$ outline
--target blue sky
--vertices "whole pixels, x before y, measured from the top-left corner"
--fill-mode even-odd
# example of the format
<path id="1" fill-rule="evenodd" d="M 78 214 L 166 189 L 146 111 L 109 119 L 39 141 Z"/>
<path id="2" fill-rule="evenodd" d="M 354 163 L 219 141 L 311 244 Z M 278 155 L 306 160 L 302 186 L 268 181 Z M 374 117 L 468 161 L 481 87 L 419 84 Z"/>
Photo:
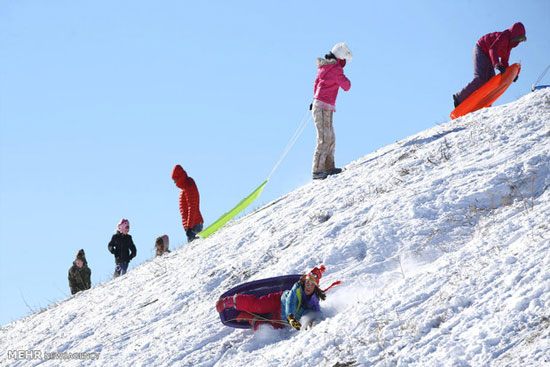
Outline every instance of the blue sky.
<path id="1" fill-rule="evenodd" d="M 169 234 L 172 247 L 187 246 L 178 207 L 178 190 L 170 178 L 172 167 L 180 163 L 195 180 L 201 194 L 201 210 L 207 226 L 254 189 L 267 177 L 309 107 L 316 72 L 315 58 L 323 56 L 337 42 L 346 41 L 355 57 L 344 69 L 352 84 L 350 92 L 340 92 L 335 117 L 337 166 L 342 166 L 382 147 L 449 119 L 453 94 L 472 79 L 472 50 L 478 38 L 487 33 L 505 30 L 518 20 L 526 26 L 528 41 L 512 51 L 511 62 L 523 62 L 519 79 L 496 104 L 510 102 L 529 92 L 532 83 L 550 63 L 549 1 L 480 1 L 351 2 L 317 1 L 237 2 L 215 1 L 47 1 L 4 0 L 0 4 L 0 287 L 0 326 L 70 296 L 66 274 L 78 249 L 85 248 L 94 285 L 110 279 L 115 263 L 106 246 L 121 217 L 129 218 L 138 253 L 130 269 L 154 256 L 153 247 L 156 236 Z M 316 130 L 311 122 L 252 209 L 268 202 L 310 181 Z"/>

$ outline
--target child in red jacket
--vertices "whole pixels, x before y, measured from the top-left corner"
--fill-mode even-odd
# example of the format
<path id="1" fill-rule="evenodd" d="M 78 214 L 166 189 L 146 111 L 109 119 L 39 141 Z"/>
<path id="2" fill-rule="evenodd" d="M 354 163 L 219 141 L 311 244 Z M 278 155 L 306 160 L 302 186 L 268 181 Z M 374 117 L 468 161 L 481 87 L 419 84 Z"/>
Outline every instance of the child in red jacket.
<path id="1" fill-rule="evenodd" d="M 455 108 L 474 92 L 490 80 L 495 75 L 494 68 L 498 69 L 502 74 L 509 65 L 508 63 L 511 49 L 515 47 L 521 42 L 526 40 L 526 36 L 525 27 L 519 22 L 514 24 L 511 28 L 502 32 L 495 32 L 487 34 L 480 38 L 476 44 L 473 51 L 474 79 L 460 91 L 453 95 L 454 106 Z"/>
<path id="2" fill-rule="evenodd" d="M 177 187 L 181 189 L 180 198 L 180 210 L 182 217 L 182 223 L 188 239 L 189 243 L 198 237 L 195 236 L 203 230 L 203 220 L 199 206 L 199 193 L 196 185 L 193 179 L 186 174 L 185 170 L 180 165 L 176 165 L 173 170 L 172 177 Z"/>
<path id="3" fill-rule="evenodd" d="M 340 87 L 346 91 L 350 90 L 351 84 L 348 78 L 344 75 L 343 68 L 346 64 L 346 61 L 352 61 L 352 53 L 344 42 L 335 45 L 329 54 L 325 55 L 325 59 L 319 58 L 317 60 L 318 74 L 315 80 L 314 87 L 314 100 L 311 106 L 314 120 L 317 130 L 317 146 L 314 154 L 312 171 L 313 179 L 324 179 L 329 175 L 337 174 L 341 172 L 341 168 L 335 168 L 334 158 L 335 142 L 335 136 L 333 126 L 333 112 L 335 112 L 335 102 Z"/>

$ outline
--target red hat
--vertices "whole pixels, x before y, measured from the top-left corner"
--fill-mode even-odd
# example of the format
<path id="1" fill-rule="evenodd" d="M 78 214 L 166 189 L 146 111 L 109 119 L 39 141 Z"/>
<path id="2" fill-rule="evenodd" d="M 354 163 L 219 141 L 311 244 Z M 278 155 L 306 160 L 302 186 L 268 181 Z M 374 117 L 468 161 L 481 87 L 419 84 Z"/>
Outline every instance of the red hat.
<path id="1" fill-rule="evenodd" d="M 322 275 L 325 271 L 326 269 L 324 265 L 321 265 L 319 268 L 315 267 L 307 274 L 307 278 L 316 282 L 317 286 L 319 286 L 319 282 L 322 277 Z M 336 285 L 341 284 L 341 281 L 337 281 L 333 283 L 329 286 L 329 287 L 320 291 L 324 292 L 328 291 L 331 288 Z"/>
<path id="2" fill-rule="evenodd" d="M 322 277 L 322 273 L 325 272 L 326 269 L 324 265 L 321 265 L 319 268 L 315 267 L 307 274 L 307 278 L 312 280 L 316 282 L 317 286 L 319 285 L 319 281 Z"/>

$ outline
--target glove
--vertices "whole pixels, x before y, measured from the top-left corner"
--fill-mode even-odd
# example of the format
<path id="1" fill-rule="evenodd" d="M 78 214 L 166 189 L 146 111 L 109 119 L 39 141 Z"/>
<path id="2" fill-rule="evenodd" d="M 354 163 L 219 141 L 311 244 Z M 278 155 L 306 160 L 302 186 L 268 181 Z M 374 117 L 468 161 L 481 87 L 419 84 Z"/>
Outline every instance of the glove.
<path id="1" fill-rule="evenodd" d="M 506 69 L 503 65 L 499 64 L 496 65 L 496 69 L 498 69 L 501 74 L 504 74 Z"/>
<path id="2" fill-rule="evenodd" d="M 297 321 L 294 315 L 289 315 L 288 318 L 287 318 L 291 326 L 295 328 L 296 330 L 300 330 L 301 326 L 302 326 L 298 320 Z"/>
<path id="3" fill-rule="evenodd" d="M 235 303 L 234 298 L 233 296 L 229 296 L 222 299 L 219 299 L 216 303 L 216 309 L 218 312 L 222 312 L 224 309 L 229 308 L 235 307 Z"/>
<path id="4" fill-rule="evenodd" d="M 516 82 L 518 79 L 519 75 L 517 75 L 513 80 L 513 82 Z"/>

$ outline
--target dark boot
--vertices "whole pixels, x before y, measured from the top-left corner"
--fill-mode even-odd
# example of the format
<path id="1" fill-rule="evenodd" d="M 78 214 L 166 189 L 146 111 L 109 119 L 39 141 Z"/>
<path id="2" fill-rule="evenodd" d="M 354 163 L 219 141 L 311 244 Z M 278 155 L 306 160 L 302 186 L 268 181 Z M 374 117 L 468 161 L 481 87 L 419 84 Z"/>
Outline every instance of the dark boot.
<path id="1" fill-rule="evenodd" d="M 460 102 L 454 93 L 453 95 L 454 106 L 455 108 L 458 107 L 460 104 Z"/>
<path id="2" fill-rule="evenodd" d="M 334 175 L 338 174 L 342 172 L 342 169 L 340 168 L 332 168 L 327 171 L 327 175 Z"/>
<path id="3" fill-rule="evenodd" d="M 328 173 L 326 172 L 314 172 L 312 175 L 313 179 L 315 180 L 322 179 L 326 179 L 328 175 Z"/>

